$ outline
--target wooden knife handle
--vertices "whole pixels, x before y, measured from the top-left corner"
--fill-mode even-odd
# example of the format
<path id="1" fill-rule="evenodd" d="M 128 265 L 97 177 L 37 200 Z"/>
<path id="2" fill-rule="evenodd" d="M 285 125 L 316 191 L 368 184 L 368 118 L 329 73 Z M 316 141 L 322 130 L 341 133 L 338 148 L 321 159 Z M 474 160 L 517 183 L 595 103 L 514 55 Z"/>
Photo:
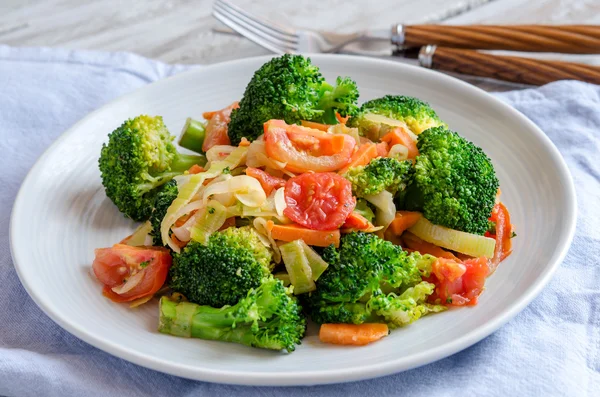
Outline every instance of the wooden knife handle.
<path id="1" fill-rule="evenodd" d="M 442 25 L 399 25 L 402 32 L 397 44 L 407 47 L 421 47 L 429 44 L 452 48 L 524 51 L 529 52 L 550 52 L 588 54 L 600 54 L 600 25 L 505 25 L 501 26 L 493 25 L 474 25 L 464 26 Z"/>
<path id="2" fill-rule="evenodd" d="M 521 57 L 493 55 L 470 50 L 464 50 L 425 46 L 419 54 L 419 60 L 422 66 L 445 71 L 490 78 L 524 84 L 541 85 L 554 81 L 567 79 L 578 80 L 596 84 L 600 84 L 600 67 L 583 64 L 555 61 L 540 60 Z"/>

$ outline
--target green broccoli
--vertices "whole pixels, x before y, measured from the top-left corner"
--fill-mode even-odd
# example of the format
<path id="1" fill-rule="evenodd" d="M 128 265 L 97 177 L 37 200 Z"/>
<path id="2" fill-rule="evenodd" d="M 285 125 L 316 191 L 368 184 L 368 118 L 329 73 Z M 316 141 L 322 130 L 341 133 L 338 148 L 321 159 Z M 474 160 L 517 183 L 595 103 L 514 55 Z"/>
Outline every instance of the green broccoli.
<path id="1" fill-rule="evenodd" d="M 228 135 L 233 145 L 238 145 L 243 137 L 251 141 L 263 134 L 263 126 L 266 121 L 273 119 L 282 119 L 289 123 L 298 123 L 302 120 L 306 120 L 336 124 L 336 111 L 343 116 L 353 115 L 357 109 L 358 90 L 355 82 L 351 79 L 338 77 L 335 87 L 327 83 L 321 74 L 318 67 L 312 64 L 309 58 L 298 55 L 287 54 L 273 59 L 257 70 L 247 86 L 242 99 L 239 104 L 239 108 L 232 111 L 231 120 L 228 126 Z"/>
<path id="2" fill-rule="evenodd" d="M 162 246 L 163 244 L 161 234 L 160 232 L 161 224 L 169 207 L 178 195 L 178 189 L 177 182 L 173 179 L 160 187 L 156 195 L 152 212 L 150 216 L 151 230 L 149 234 L 153 237 L 153 246 Z"/>
<path id="3" fill-rule="evenodd" d="M 373 222 L 373 220 L 375 216 L 373 209 L 371 206 L 365 199 L 361 198 L 357 199 L 356 205 L 354 211 L 361 215 L 370 222 Z"/>
<path id="4" fill-rule="evenodd" d="M 399 315 L 394 316 L 390 313 L 401 305 L 421 313 L 443 309 L 425 304 L 426 297 L 433 292 L 433 285 L 428 283 L 430 292 L 426 296 L 411 300 L 402 294 L 408 291 L 407 295 L 414 295 L 412 288 L 422 284 L 422 277 L 430 273 L 431 264 L 436 259 L 430 255 L 422 256 L 417 253 L 408 254 L 399 247 L 372 234 L 360 232 L 352 232 L 342 237 L 339 249 L 329 246 L 323 250 L 322 257 L 330 265 L 317 281 L 317 289 L 306 297 L 306 307 L 312 319 L 318 323 L 353 323 L 358 324 L 368 321 L 384 321 L 393 327 L 407 324 L 417 319 L 417 315 L 401 319 Z M 422 286 L 417 291 L 422 293 Z"/>
<path id="5" fill-rule="evenodd" d="M 162 297 L 160 301 L 159 318 L 159 331 L 171 335 L 239 343 L 249 346 L 268 349 L 294 351 L 296 346 L 300 344 L 306 329 L 306 320 L 296 298 L 290 295 L 290 290 L 284 287 L 282 282 L 271 277 L 255 288 L 251 289 L 231 306 L 216 308 L 208 306 L 202 306 L 188 302 L 175 302 L 166 297 Z"/>
<path id="6" fill-rule="evenodd" d="M 203 165 L 206 161 L 205 156 L 187 155 L 179 154 L 171 141 L 175 138 L 170 135 L 160 116 L 153 116 L 142 115 L 132 119 L 128 120 L 110 134 L 108 144 L 103 145 L 99 161 L 102 180 L 107 195 L 124 215 L 137 221 L 147 220 L 151 214 L 157 188 L 196 164 Z"/>
<path id="7" fill-rule="evenodd" d="M 396 159 L 379 157 L 372 160 L 365 166 L 359 166 L 350 168 L 344 176 L 347 179 L 352 183 L 352 191 L 358 197 L 363 197 L 369 195 L 374 195 L 386 190 L 393 194 L 405 188 L 412 176 L 413 170 L 411 161 L 400 161 Z"/>
<path id="8" fill-rule="evenodd" d="M 362 136 L 366 136 L 373 140 L 377 140 L 392 128 L 405 124 L 414 134 L 419 134 L 428 128 L 446 125 L 437 115 L 430 105 L 416 98 L 407 96 L 398 96 L 386 95 L 386 96 L 365 102 L 360 108 L 357 114 L 351 117 L 347 124 L 350 127 L 357 127 Z"/>
<path id="9" fill-rule="evenodd" d="M 416 160 L 414 178 L 406 190 L 403 199 L 397 203 L 405 209 L 422 211 L 425 218 L 433 223 L 461 231 L 482 235 L 489 229 L 488 219 L 494 206 L 499 184 L 491 161 L 481 148 L 463 138 L 456 133 L 443 127 L 436 127 L 423 132 L 419 137 L 417 144 L 420 153 Z"/>
<path id="10" fill-rule="evenodd" d="M 170 270 L 170 287 L 175 291 L 181 293 L 191 301 L 202 305 L 206 304 L 215 307 L 234 304 L 248 293 L 249 289 L 256 288 L 262 283 L 264 278 L 271 275 L 271 251 L 261 242 L 256 231 L 249 226 L 240 228 L 229 228 L 211 235 L 206 246 L 194 241 L 189 242 L 180 254 L 174 254 L 173 265 Z"/>

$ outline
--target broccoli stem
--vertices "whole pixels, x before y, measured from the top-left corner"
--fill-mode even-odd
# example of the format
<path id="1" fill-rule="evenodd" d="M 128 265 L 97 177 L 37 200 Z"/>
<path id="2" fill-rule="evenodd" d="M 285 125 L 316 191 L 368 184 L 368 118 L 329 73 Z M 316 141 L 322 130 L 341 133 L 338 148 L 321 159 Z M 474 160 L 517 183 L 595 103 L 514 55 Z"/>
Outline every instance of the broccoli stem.
<path id="1" fill-rule="evenodd" d="M 188 302 L 175 302 L 166 297 L 160 299 L 159 332 L 176 336 L 197 338 L 208 340 L 215 340 L 243 344 L 251 347 L 258 345 L 257 336 L 253 333 L 250 325 L 235 323 L 237 306 L 226 306 L 222 308 L 215 308 L 208 306 L 202 306 Z M 278 350 L 283 349 L 280 345 L 266 346 L 261 343 L 260 347 Z"/>
<path id="2" fill-rule="evenodd" d="M 206 164 L 207 160 L 204 155 L 195 155 L 179 154 L 172 163 L 170 168 L 170 172 L 177 174 L 181 173 L 187 170 L 194 165 L 198 165 L 202 166 Z"/>
<path id="3" fill-rule="evenodd" d="M 205 126 L 202 122 L 195 120 L 191 118 L 187 118 L 186 122 L 183 128 L 178 142 L 180 146 L 195 152 L 203 154 L 202 148 L 205 137 Z"/>

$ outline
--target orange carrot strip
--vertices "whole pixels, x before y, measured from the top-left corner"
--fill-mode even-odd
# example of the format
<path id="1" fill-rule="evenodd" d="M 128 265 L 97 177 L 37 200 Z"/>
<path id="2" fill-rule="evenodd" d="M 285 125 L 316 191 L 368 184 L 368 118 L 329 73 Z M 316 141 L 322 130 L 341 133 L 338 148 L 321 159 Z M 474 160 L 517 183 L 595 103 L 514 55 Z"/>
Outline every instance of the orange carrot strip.
<path id="1" fill-rule="evenodd" d="M 342 228 L 346 228 L 358 230 L 364 230 L 369 228 L 373 226 L 366 218 L 358 213 L 353 211 L 347 218 Z"/>
<path id="2" fill-rule="evenodd" d="M 223 224 L 219 229 L 220 230 L 218 231 L 227 229 L 227 228 L 235 226 L 235 217 L 228 217 Z"/>
<path id="3" fill-rule="evenodd" d="M 240 142 L 239 145 L 241 147 L 245 147 L 249 146 L 251 142 L 247 139 L 244 137 L 242 137 Z"/>
<path id="4" fill-rule="evenodd" d="M 336 113 L 336 118 L 340 124 L 346 124 L 346 123 L 350 117 L 349 116 L 343 117 L 337 112 Z"/>
<path id="5" fill-rule="evenodd" d="M 387 157 L 389 152 L 389 146 L 387 142 L 380 142 L 376 144 L 377 152 L 377 156 L 380 157 Z"/>
<path id="6" fill-rule="evenodd" d="M 362 324 L 322 324 L 319 333 L 319 338 L 321 342 L 335 344 L 361 346 L 374 342 L 388 335 L 389 331 L 387 324 L 377 323 L 366 323 Z"/>
<path id="7" fill-rule="evenodd" d="M 347 172 L 349 168 L 368 164 L 372 159 L 377 157 L 378 153 L 376 144 L 369 142 L 370 143 L 365 143 L 359 146 L 357 151 L 353 154 L 349 162 L 343 169 L 339 171 L 339 174 L 343 174 Z"/>
<path id="8" fill-rule="evenodd" d="M 439 258 L 439 257 L 453 260 L 458 262 L 458 258 L 450 252 L 443 249 L 431 243 L 424 241 L 408 231 L 402 234 L 402 239 L 407 247 L 423 254 L 429 254 Z"/>
<path id="9" fill-rule="evenodd" d="M 283 225 L 277 225 L 272 221 L 268 221 L 266 226 L 270 232 L 273 239 L 290 242 L 295 240 L 302 239 L 306 244 L 314 246 L 326 247 L 332 244 L 336 247 L 339 247 L 340 239 L 340 233 L 339 229 L 328 231 L 312 230 L 295 224 Z"/>
<path id="10" fill-rule="evenodd" d="M 393 233 L 399 236 L 405 231 L 409 228 L 415 225 L 417 221 L 421 218 L 422 214 L 420 212 L 404 211 L 397 211 L 394 219 L 389 227 Z"/>
<path id="11" fill-rule="evenodd" d="M 330 125 L 315 122 L 311 121 L 301 120 L 301 125 L 305 127 L 316 129 L 327 132 Z"/>
<path id="12" fill-rule="evenodd" d="M 190 174 L 197 174 L 201 172 L 204 172 L 205 170 L 204 168 L 196 164 L 191 167 L 190 168 L 188 171 Z"/>
<path id="13" fill-rule="evenodd" d="M 408 148 L 408 158 L 413 159 L 419 154 L 417 148 L 416 143 L 408 133 L 403 127 L 397 127 L 390 132 L 383 136 L 380 140 L 388 143 L 390 147 L 391 147 L 397 144 L 400 144 Z"/>

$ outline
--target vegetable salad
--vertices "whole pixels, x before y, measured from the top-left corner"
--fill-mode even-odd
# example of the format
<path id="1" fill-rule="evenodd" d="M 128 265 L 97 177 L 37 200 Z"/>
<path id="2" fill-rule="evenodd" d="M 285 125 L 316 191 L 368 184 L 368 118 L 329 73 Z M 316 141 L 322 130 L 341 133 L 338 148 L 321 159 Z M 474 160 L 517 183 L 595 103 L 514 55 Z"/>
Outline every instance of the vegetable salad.
<path id="1" fill-rule="evenodd" d="M 327 82 L 308 57 L 285 55 L 268 62 L 255 72 L 241 99 L 222 109 L 203 113 L 203 120 L 187 119 L 177 143 L 195 154 L 182 154 L 160 116 L 141 115 L 126 121 L 111 133 L 100 151 L 99 166 L 106 194 L 125 216 L 141 223 L 135 232 L 112 247 L 96 249 L 93 270 L 107 298 L 135 307 L 159 298 L 159 332 L 171 335 L 232 342 L 262 348 L 292 352 L 304 337 L 308 318 L 321 325 L 320 338 L 325 344 L 364 345 L 385 337 L 391 329 L 403 327 L 423 317 L 456 306 L 475 306 L 488 277 L 511 252 L 511 239 L 515 236 L 508 211 L 501 201 L 499 183 L 492 163 L 483 150 L 451 129 L 428 104 L 414 97 L 391 95 L 358 104 L 359 90 L 350 77 L 338 77 L 333 85 Z"/>

